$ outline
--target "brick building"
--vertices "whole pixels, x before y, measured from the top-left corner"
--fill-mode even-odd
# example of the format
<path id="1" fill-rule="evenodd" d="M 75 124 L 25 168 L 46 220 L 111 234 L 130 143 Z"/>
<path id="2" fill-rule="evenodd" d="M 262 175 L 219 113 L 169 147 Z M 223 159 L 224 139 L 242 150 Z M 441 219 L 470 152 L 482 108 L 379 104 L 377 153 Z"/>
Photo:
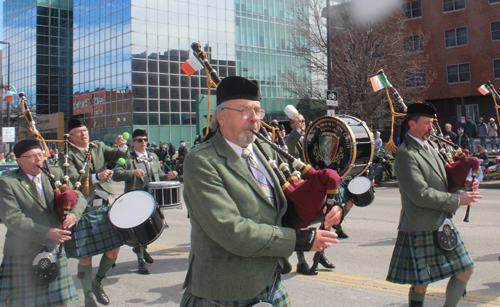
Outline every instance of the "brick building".
<path id="1" fill-rule="evenodd" d="M 478 91 L 478 87 L 489 81 L 500 91 L 500 0 L 417 0 L 403 3 L 403 13 L 408 19 L 406 28 L 409 35 L 406 47 L 414 48 L 414 52 L 423 52 L 429 56 L 429 66 L 434 71 L 426 73 L 433 76 L 429 89 L 421 99 L 431 102 L 437 107 L 439 120 L 442 126 L 449 121 L 455 128 L 461 125 L 461 116 L 471 116 L 477 122 L 481 116 L 487 120 L 492 117 L 496 118 L 493 98 L 489 95 L 483 96 Z M 421 35 L 427 38 L 424 45 L 419 44 Z"/>

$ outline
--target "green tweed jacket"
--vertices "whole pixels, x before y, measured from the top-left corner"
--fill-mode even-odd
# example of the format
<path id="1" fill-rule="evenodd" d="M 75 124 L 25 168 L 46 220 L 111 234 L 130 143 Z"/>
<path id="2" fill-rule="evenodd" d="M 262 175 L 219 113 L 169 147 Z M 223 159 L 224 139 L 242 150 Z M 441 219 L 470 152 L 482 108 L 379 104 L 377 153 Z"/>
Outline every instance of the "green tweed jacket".
<path id="1" fill-rule="evenodd" d="M 62 228 L 62 222 L 59 218 L 54 203 L 54 193 L 49 180 L 45 174 L 41 174 L 44 199 L 39 194 L 36 187 L 24 171 L 18 169 L 3 175 L 0 179 L 0 216 L 7 229 L 4 246 L 3 254 L 7 256 L 34 255 L 40 252 L 42 248 L 48 233 L 51 228 Z M 81 193 L 78 192 L 77 204 L 71 211 L 76 217 L 79 220 L 87 204 L 87 202 Z M 58 181 L 63 181 L 61 171 L 57 166 L 50 169 Z"/>
<path id="2" fill-rule="evenodd" d="M 91 160 L 90 165 L 89 173 L 87 173 L 87 168 L 85 168 L 85 173 L 81 181 L 82 186 L 84 185 L 87 177 L 89 176 L 89 195 L 84 195 L 88 202 L 90 200 L 97 185 L 92 182 L 92 175 L 106 170 L 106 162 L 115 162 L 120 158 L 127 158 L 129 154 L 126 152 L 122 152 L 117 148 L 111 148 L 107 146 L 102 142 L 97 141 L 93 143 L 98 147 L 91 149 L 92 162 Z M 74 184 L 76 183 L 79 177 L 79 171 L 82 167 L 86 156 L 76 148 L 70 146 L 68 153 L 69 173 L 70 181 Z M 102 189 L 111 194 L 116 194 L 112 187 L 111 183 L 104 179 L 103 179 L 98 182 Z M 63 169 L 64 157 L 62 152 L 59 155 L 59 166 Z"/>
<path id="3" fill-rule="evenodd" d="M 279 257 L 288 257 L 293 253 L 296 240 L 295 229 L 281 227 L 281 219 L 288 206 L 281 188 L 274 189 L 282 207 L 280 213 L 267 198 L 250 171 L 218 131 L 212 139 L 197 146 L 187 155 L 184 165 L 184 199 L 190 214 L 191 230 L 191 249 L 189 257 L 189 266 L 184 285 L 190 293 L 196 296 L 218 300 L 240 300 L 253 298 L 262 292 L 271 279 L 278 264 Z M 253 144 L 256 153 L 273 179 L 275 188 L 281 186 L 271 168 L 257 148 Z M 267 145 L 262 144 L 275 160 L 276 155 Z"/>
<path id="4" fill-rule="evenodd" d="M 431 152 L 427 151 L 416 141 L 407 134 L 404 142 L 399 146 L 396 157 L 394 169 L 398 180 L 401 197 L 402 207 L 399 224 L 399 230 L 407 232 L 422 231 L 430 231 L 437 230 L 446 218 L 448 213 L 454 214 L 459 206 L 459 194 L 447 193 L 448 187 L 447 177 L 444 167 L 435 150 L 431 148 Z M 437 148 L 436 143 L 430 142 L 431 146 Z"/>
<path id="5" fill-rule="evenodd" d="M 136 190 L 141 190 L 144 185 L 144 181 L 142 177 L 141 178 L 132 175 L 132 171 L 136 169 L 140 169 L 141 167 L 134 155 L 129 154 L 125 165 L 120 165 L 116 168 L 112 177 L 113 181 L 125 181 L 124 193 L 131 191 Z M 153 173 L 154 180 L 155 182 L 168 180 L 168 174 L 158 174 L 163 171 L 161 171 L 160 163 L 156 154 L 149 152 L 147 153 L 153 157 L 153 161 L 151 161 L 151 168 Z"/>
<path id="6" fill-rule="evenodd" d="M 296 158 L 300 158 L 303 162 L 304 160 L 302 152 L 302 142 L 299 142 L 302 136 L 294 127 L 291 132 L 286 138 L 285 140 L 285 144 L 287 145 L 289 153 Z"/>

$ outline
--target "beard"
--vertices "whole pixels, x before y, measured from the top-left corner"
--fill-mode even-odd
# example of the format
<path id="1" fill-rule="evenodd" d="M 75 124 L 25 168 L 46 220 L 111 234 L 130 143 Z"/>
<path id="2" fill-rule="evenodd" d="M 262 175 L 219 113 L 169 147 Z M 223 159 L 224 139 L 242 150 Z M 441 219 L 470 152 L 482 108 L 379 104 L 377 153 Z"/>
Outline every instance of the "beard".
<path id="1" fill-rule="evenodd" d="M 248 131 L 249 129 L 252 130 L 258 131 L 259 127 L 259 123 L 255 123 L 253 124 L 248 124 L 242 127 L 242 131 L 241 132 L 238 136 L 238 141 L 240 145 L 244 145 L 247 146 L 255 141 L 256 137 L 252 132 Z"/>

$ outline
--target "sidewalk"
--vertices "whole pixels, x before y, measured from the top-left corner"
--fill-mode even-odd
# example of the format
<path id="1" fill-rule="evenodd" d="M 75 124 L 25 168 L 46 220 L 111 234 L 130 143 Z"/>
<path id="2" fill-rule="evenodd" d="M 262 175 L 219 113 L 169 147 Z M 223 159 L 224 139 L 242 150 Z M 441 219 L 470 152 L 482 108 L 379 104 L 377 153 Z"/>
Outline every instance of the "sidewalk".
<path id="1" fill-rule="evenodd" d="M 500 189 L 500 180 L 493 180 L 491 181 L 484 181 L 481 183 L 480 184 L 480 189 Z M 394 180 L 387 181 L 383 181 L 381 185 L 381 187 L 398 187 L 399 185 L 397 180 L 393 179 Z"/>

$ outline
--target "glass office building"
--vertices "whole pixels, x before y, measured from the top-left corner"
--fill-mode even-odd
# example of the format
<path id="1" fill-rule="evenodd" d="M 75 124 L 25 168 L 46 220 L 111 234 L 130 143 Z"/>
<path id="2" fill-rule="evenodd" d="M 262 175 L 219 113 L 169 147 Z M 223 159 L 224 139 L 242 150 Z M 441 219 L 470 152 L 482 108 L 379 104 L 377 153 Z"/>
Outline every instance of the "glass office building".
<path id="1" fill-rule="evenodd" d="M 118 134 L 139 128 L 148 130 L 150 142 L 171 141 L 177 148 L 181 139 L 189 144 L 204 127 L 208 96 L 205 73 L 201 70 L 190 78 L 179 68 L 192 54 L 190 47 L 192 42 L 199 41 L 203 50 L 209 55 L 211 65 L 217 70 L 221 78 L 232 75 L 238 75 L 258 80 L 262 86 L 263 106 L 271 115 L 283 115 L 285 104 L 297 102 L 293 96 L 283 89 L 283 67 L 294 68 L 296 73 L 300 73 L 300 63 L 290 45 L 290 28 L 294 21 L 287 13 L 286 0 L 120 0 L 74 0 L 74 94 L 73 101 L 74 115 L 83 119 L 92 127 L 91 138 L 112 142 Z M 212 112 L 215 107 L 215 96 L 212 96 Z"/>
<path id="2" fill-rule="evenodd" d="M 6 47 L 3 53 L 3 68 L 4 84 L 7 84 L 8 74 L 8 62 L 10 57 L 10 85 L 14 86 L 19 92 L 24 91 L 30 104 L 36 105 L 36 114 L 50 114 L 62 111 L 66 117 L 72 114 L 72 105 L 71 101 L 73 81 L 72 63 L 73 25 L 73 0 L 5 0 L 3 4 L 3 41 L 10 43 L 11 54 L 9 55 Z"/>

